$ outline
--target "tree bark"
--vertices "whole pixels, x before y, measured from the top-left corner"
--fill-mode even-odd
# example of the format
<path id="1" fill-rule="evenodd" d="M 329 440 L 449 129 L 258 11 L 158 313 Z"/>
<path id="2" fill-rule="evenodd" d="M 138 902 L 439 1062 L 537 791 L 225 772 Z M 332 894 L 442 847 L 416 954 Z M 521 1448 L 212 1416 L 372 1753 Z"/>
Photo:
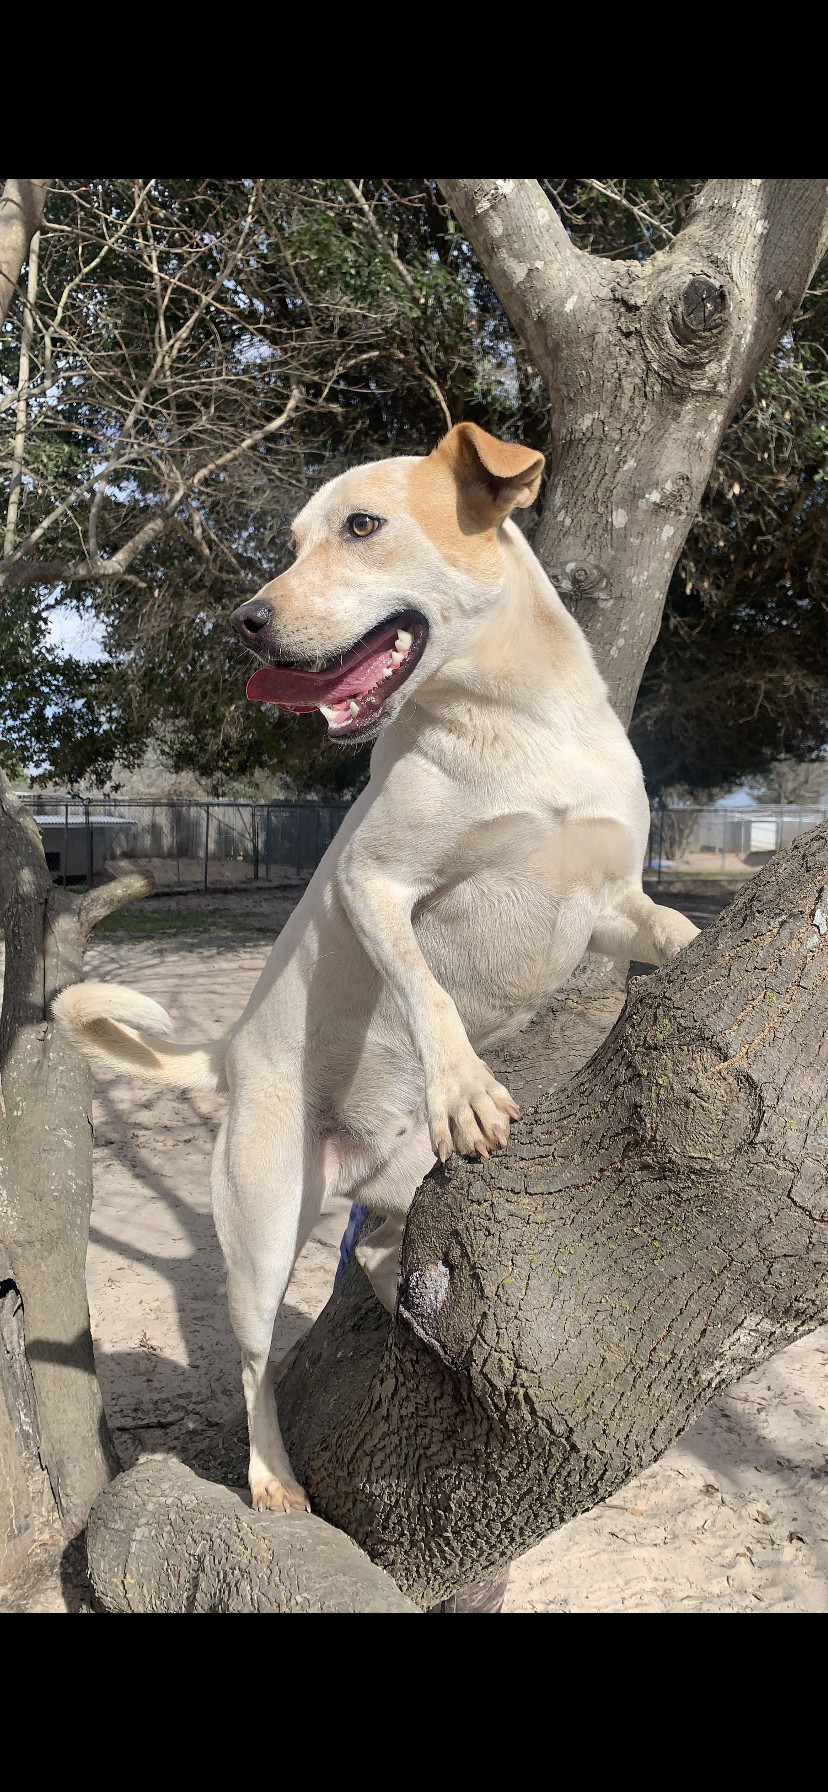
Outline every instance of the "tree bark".
<path id="1" fill-rule="evenodd" d="M 18 397 L 15 434 L 12 452 L 11 473 L 4 544 L 4 559 L 13 552 L 24 464 L 28 399 L 30 355 L 34 321 L 34 308 L 37 292 L 40 235 L 38 231 L 32 239 L 29 251 L 29 263 L 27 289 L 27 308 L 23 323 L 18 371 Z"/>
<path id="2" fill-rule="evenodd" d="M 0 904 L 7 948 L 0 1032 L 0 1299 L 5 1415 L 0 1416 L 2 1455 L 0 1475 L 0 1578 L 8 1578 L 27 1549 L 47 1530 L 70 1536 L 83 1528 L 92 1501 L 117 1467 L 95 1371 L 85 1284 L 85 1266 L 92 1193 L 92 1083 L 88 1063 L 70 1050 L 48 1017 L 55 994 L 81 978 L 83 955 L 90 928 L 104 914 L 152 890 L 152 879 L 135 875 L 80 896 L 52 885 L 35 821 L 22 810 L 0 772 Z"/>
<path id="3" fill-rule="evenodd" d="M 703 188 L 677 240 L 642 263 L 590 256 L 575 248 L 540 185 L 532 180 L 444 180 L 439 183 L 489 279 L 549 389 L 552 445 L 544 505 L 533 544 L 550 578 L 588 636 L 619 716 L 628 726 L 644 668 L 658 634 L 669 581 L 714 465 L 719 443 L 739 400 L 788 326 L 828 243 L 828 187 L 824 181 L 712 181 Z"/>
<path id="4" fill-rule="evenodd" d="M 392 1324 L 353 1261 L 280 1388 L 280 1413 L 291 1457 L 320 1515 L 343 1529 L 419 1603 L 425 1607 L 502 1566 L 563 1523 L 604 1499 L 667 1449 L 722 1387 L 823 1322 L 828 1312 L 828 1026 L 828 825 L 822 825 L 772 861 L 672 965 L 632 984 L 622 1015 L 590 1063 L 514 1127 L 508 1151 L 479 1165 L 453 1159 L 427 1179 L 412 1210 L 405 1237 L 398 1315 Z"/>
<path id="5" fill-rule="evenodd" d="M 27 257 L 32 239 L 40 228 L 50 181 L 36 180 L 7 180 L 0 198 L 0 328 L 4 321 L 23 265 Z"/>

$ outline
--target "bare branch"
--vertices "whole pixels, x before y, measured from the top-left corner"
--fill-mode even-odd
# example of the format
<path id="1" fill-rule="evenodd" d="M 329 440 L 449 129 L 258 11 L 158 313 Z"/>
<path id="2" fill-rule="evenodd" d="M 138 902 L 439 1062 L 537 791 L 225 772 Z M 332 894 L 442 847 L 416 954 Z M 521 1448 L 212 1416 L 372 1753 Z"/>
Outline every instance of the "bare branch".
<path id="1" fill-rule="evenodd" d="M 635 204 L 613 187 L 597 180 L 586 179 L 585 184 L 633 214 L 645 230 L 655 229 L 670 243 L 675 241 L 675 235 L 662 223 L 653 217 L 642 207 Z"/>
<path id="2" fill-rule="evenodd" d="M 65 286 L 57 306 L 53 321 L 48 332 L 44 332 L 46 364 L 51 360 L 52 346 L 52 338 L 61 326 L 61 321 L 71 292 L 98 267 L 103 259 L 121 239 L 136 216 L 142 204 L 156 183 L 154 179 L 147 183 L 138 196 L 132 211 L 119 227 L 111 238 L 107 236 L 104 246 L 91 262 L 81 267 L 80 272 Z"/>
<path id="3" fill-rule="evenodd" d="M 370 205 L 357 185 L 349 178 L 343 182 L 365 218 L 380 249 L 391 263 L 402 282 L 418 304 L 424 304 L 425 298 L 418 290 L 415 282 L 409 271 L 396 254 L 392 245 L 380 226 Z"/>
<path id="4" fill-rule="evenodd" d="M 28 284 L 27 293 L 28 303 L 23 322 L 19 363 L 17 417 L 12 456 L 11 475 L 4 542 L 4 558 L 8 558 L 13 551 L 23 467 L 27 416 L 27 401 L 26 394 L 29 377 L 29 362 L 33 323 L 33 308 L 37 290 L 40 235 L 38 231 L 32 239 L 29 251 Z"/>
<path id="5" fill-rule="evenodd" d="M 248 436 L 239 444 L 231 450 L 202 467 L 189 483 L 192 490 L 196 489 L 203 480 L 235 459 L 249 448 L 284 426 L 295 412 L 303 397 L 303 393 L 301 387 L 293 386 L 287 406 L 277 418 Z"/>
<path id="6" fill-rule="evenodd" d="M 236 264 L 251 228 L 254 199 L 251 195 L 244 224 L 238 240 L 224 260 L 219 275 L 172 338 L 160 344 L 149 375 L 143 384 L 132 405 L 110 458 L 97 481 L 93 503 L 90 509 L 88 532 L 90 564 L 97 569 L 98 559 L 97 525 L 109 480 L 125 434 L 135 423 L 162 369 L 172 365 L 214 296 L 226 281 Z M 152 540 L 161 530 L 154 530 L 145 539 Z M 175 503 L 180 500 L 180 491 Z"/>
<path id="7" fill-rule="evenodd" d="M 447 423 L 449 431 L 453 426 L 453 422 L 447 401 L 437 381 L 433 365 L 429 358 L 425 347 L 421 344 L 420 350 L 422 358 L 428 369 L 425 379 L 427 385 L 437 399 Z"/>

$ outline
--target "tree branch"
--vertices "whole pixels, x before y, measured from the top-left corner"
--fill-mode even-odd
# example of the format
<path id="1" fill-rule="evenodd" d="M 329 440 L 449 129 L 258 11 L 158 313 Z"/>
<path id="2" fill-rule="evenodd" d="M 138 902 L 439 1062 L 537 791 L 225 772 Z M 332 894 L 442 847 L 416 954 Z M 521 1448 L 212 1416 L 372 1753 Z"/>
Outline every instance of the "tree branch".
<path id="1" fill-rule="evenodd" d="M 544 378 L 560 337 L 569 338 L 568 320 L 578 304 L 583 304 L 592 289 L 593 258 L 583 254 L 572 243 L 552 204 L 536 180 L 439 180 L 439 184 L 516 330 L 525 342 Z"/>
<path id="2" fill-rule="evenodd" d="M 421 305 L 425 302 L 424 297 L 418 290 L 415 282 L 409 271 L 396 254 L 391 243 L 377 220 L 371 207 L 360 189 L 353 180 L 345 179 L 344 184 L 365 218 L 378 246 L 394 268 L 398 276 L 416 302 Z"/>
<path id="3" fill-rule="evenodd" d="M 538 182 L 453 180 L 440 183 L 481 264 L 548 387 L 552 443 L 544 507 L 533 543 L 543 565 L 587 635 L 620 717 L 628 724 L 646 663 L 658 633 L 669 581 L 711 473 L 724 430 L 741 397 L 790 322 L 828 243 L 828 191 L 823 181 L 713 181 L 703 188 L 675 241 L 643 263 L 590 256 L 575 250 Z"/>
<path id="4" fill-rule="evenodd" d="M 8 558 L 13 551 L 24 461 L 27 414 L 27 391 L 29 383 L 29 365 L 35 300 L 37 291 L 40 232 L 32 238 L 29 250 L 27 297 L 28 302 L 22 330 L 18 374 L 18 393 L 16 427 L 13 445 L 6 526 L 4 540 L 4 558 Z"/>
<path id="5" fill-rule="evenodd" d="M 44 180 L 8 180 L 0 197 L 0 328 L 4 321 L 33 237 L 40 228 L 47 194 L 51 183 Z"/>
<path id="6" fill-rule="evenodd" d="M 284 426 L 294 414 L 303 397 L 303 390 L 299 387 L 293 385 L 288 403 L 279 416 L 264 426 L 250 434 L 237 446 L 203 466 L 188 483 L 188 489 L 195 491 L 200 482 L 231 462 L 240 455 Z"/>
<path id="7" fill-rule="evenodd" d="M 153 874 L 141 872 L 117 877 L 111 882 L 97 886 L 87 892 L 80 900 L 78 918 L 82 933 L 86 939 L 95 926 L 104 918 L 133 902 L 151 895 L 156 887 Z"/>

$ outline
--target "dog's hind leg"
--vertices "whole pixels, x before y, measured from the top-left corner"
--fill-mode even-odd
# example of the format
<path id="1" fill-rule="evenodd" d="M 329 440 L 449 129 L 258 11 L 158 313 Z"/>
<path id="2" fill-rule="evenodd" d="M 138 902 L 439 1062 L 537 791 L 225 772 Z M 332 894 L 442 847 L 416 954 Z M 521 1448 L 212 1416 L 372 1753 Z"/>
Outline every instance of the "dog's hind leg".
<path id="1" fill-rule="evenodd" d="M 321 1208 L 324 1184 L 317 1153 L 307 1152 L 301 1121 L 289 1095 L 261 1089 L 237 1097 L 217 1140 L 212 1179 L 214 1221 L 227 1266 L 227 1290 L 231 1321 L 240 1346 L 250 1444 L 249 1481 L 255 1510 L 309 1509 L 307 1495 L 295 1479 L 279 1430 L 270 1357 L 274 1323 L 299 1251 Z"/>
<path id="2" fill-rule="evenodd" d="M 381 1226 L 356 1246 L 355 1254 L 381 1303 L 393 1314 L 395 1308 L 401 1246 L 408 1212 L 418 1188 L 436 1161 L 426 1124 L 422 1124 L 413 1131 L 399 1148 L 355 1194 L 355 1198 L 372 1211 L 378 1211 L 386 1215 Z"/>

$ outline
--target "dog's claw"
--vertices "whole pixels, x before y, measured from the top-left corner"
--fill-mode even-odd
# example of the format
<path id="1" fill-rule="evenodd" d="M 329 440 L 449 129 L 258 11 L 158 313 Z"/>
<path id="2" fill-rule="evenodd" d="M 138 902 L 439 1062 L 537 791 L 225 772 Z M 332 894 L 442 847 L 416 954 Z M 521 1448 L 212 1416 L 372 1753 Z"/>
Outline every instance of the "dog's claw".
<path id="1" fill-rule="evenodd" d="M 285 1486 L 276 1477 L 252 1483 L 251 1492 L 253 1509 L 257 1511 L 271 1510 L 287 1514 L 295 1509 L 310 1512 L 310 1504 L 305 1490 L 297 1483 L 292 1482 Z"/>

